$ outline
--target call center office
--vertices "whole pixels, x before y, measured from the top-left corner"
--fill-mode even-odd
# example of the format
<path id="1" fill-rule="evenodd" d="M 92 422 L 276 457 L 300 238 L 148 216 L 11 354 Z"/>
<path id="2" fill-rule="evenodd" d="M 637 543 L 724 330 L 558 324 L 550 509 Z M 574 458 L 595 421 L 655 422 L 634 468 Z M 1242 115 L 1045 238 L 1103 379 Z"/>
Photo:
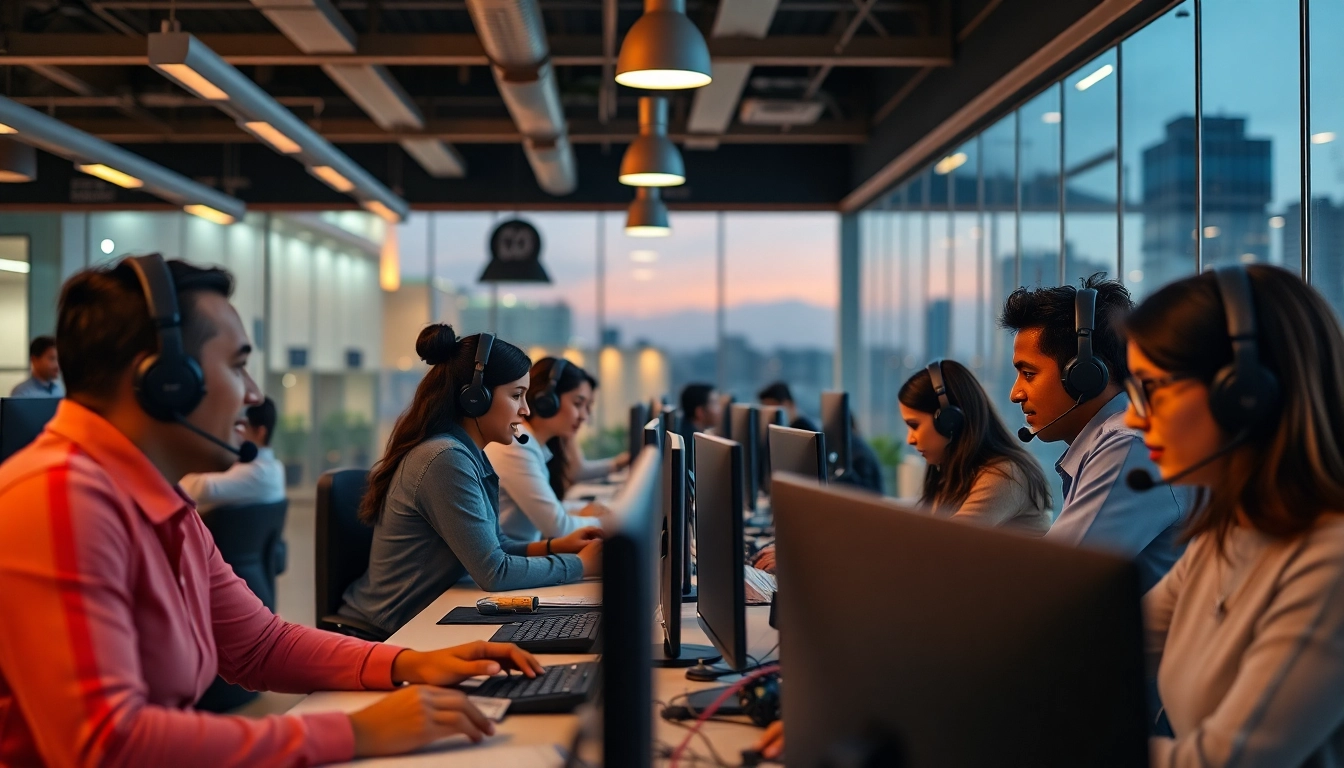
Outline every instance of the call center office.
<path id="1" fill-rule="evenodd" d="M 978 765 L 983 764 L 1326 765 L 1337 758 L 1339 439 L 1334 144 L 1324 34 L 1340 23 L 1322 3 L 1227 5 L 1210 1 L 1018 10 L 992 2 L 921 15 L 918 8 L 834 10 L 840 45 L 790 71 L 764 50 L 807 26 L 801 9 L 628 8 L 566 28 L 617 33 L 595 100 L 561 99 L 566 141 L 522 142 L 513 161 L 431 116 L 421 118 L 466 176 L 434 178 L 426 158 L 380 126 L 390 150 L 378 157 L 330 123 L 383 113 L 356 97 L 359 73 L 328 64 L 319 108 L 290 94 L 303 32 L 256 10 L 246 17 L 274 38 L 271 64 L 250 64 L 199 9 L 115 8 L 57 23 L 23 12 L 5 123 L 50 179 L 98 159 L 144 183 L 137 193 L 92 184 L 6 186 L 3 216 L 25 330 L 8 375 L 53 387 L 37 336 L 53 335 L 65 397 L 0 400 L 0 429 L 19 443 L 0 468 L 7 612 L 33 618 L 0 634 L 7 763 L 315 764 L 367 759 L 448 764 Z M 735 221 L 777 230 L 827 207 L 833 213 L 833 377 L 820 382 L 774 341 L 744 321 L 772 270 L 750 268 Z M 128 123 L 114 132 L 55 95 L 40 66 L 79 76 L 76 41 L 116 66 L 164 75 L 133 102 L 178 135 L 202 128 L 163 105 L 175 91 L 182 113 L 254 123 L 204 172 L 196 155 Z M 614 204 L 595 177 L 667 152 L 603 152 L 576 125 L 628 130 L 650 145 L 665 127 L 686 185 L 636 188 L 628 211 L 584 214 L 591 282 L 569 295 L 564 248 L 578 239 L 545 218 L 569 156 L 576 172 L 571 212 Z M 451 55 L 373 45 L 438 17 L 372 16 L 315 5 L 325 25 L 348 30 L 363 66 L 421 110 L 441 102 L 400 61 L 443 67 Z M 568 322 L 527 284 L 475 282 L 485 256 L 515 253 L 529 233 L 547 245 L 540 259 L 580 329 L 541 344 L 526 334 Z M 714 297 L 710 355 L 678 348 L 621 307 L 675 293 Z M 659 41 L 672 29 L 697 32 L 707 46 L 700 90 L 649 92 L 637 57 L 687 52 Z M 201 478 L 252 473 L 285 495 L 223 508 L 202 503 Z M 624 247 L 649 222 L 676 240 L 703 226 L 697 284 L 679 285 L 672 246 Z M 152 234 L 103 251 L 101 226 L 115 206 L 167 206 Z M 799 93 L 824 105 L 809 127 L 761 130 L 758 115 Z M 534 83 L 572 95 L 581 63 L 558 40 Z M 323 443 L 352 417 L 325 419 L 323 398 L 376 423 L 361 451 Z M 341 194 L 388 220 L 300 212 L 294 201 L 342 206 L 319 166 L 354 184 Z M 259 121 L 292 138 L 308 174 L 290 174 L 258 132 Z M 259 690 L 312 694 L 266 718 L 235 704 Z M 840 139 L 839 116 L 877 94 L 861 139 Z M 461 14 L 494 64 L 508 57 L 470 3 Z M 472 237 L 457 236 L 453 208 L 484 202 L 504 215 L 481 214 Z M 716 150 L 686 139 L 726 97 Z M 147 61 L 114 38 L 117 23 L 151 35 Z M 282 593 L 300 572 L 312 585 L 302 621 Z M 288 459 L 297 414 L 325 427 Z M 310 541 L 285 524 L 283 504 L 312 510 Z M 920 40 L 949 42 L 946 58 L 902 59 Z M 804 210 L 772 221 L 751 207 L 788 201 Z M 210 100 L 180 80 L 187 70 L 230 98 Z M 186 218 L 238 204 L 232 224 Z M 871 454 L 878 482 L 860 483 L 859 454 Z M 1259 57 L 1234 53 L 1252 33 L 1265 43 Z M 553 34 L 561 19 L 544 5 L 530 9 Z M 373 284 L 383 309 L 355 319 Z M 468 51 L 455 88 L 471 90 L 473 60 Z M 795 340 L 807 331 L 775 319 L 764 324 Z M 693 338 L 693 317 L 661 323 Z"/>

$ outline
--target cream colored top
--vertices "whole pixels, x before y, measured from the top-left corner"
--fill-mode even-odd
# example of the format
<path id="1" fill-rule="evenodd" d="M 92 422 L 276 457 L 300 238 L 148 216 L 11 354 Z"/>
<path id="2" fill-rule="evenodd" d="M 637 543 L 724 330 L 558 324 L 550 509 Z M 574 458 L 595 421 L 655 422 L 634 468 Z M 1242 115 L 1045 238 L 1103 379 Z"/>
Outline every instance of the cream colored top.
<path id="1" fill-rule="evenodd" d="M 1036 505 L 1028 494 L 1027 480 L 1021 469 L 1010 461 L 999 461 L 981 470 L 964 502 L 958 507 L 935 505 L 932 513 L 934 517 L 1009 530 L 1031 536 L 1042 536 L 1051 526 L 1050 508 Z"/>
<path id="2" fill-rule="evenodd" d="M 1195 539 L 1175 566 L 1143 599 L 1149 660 L 1158 666 L 1159 691 L 1176 738 L 1151 739 L 1152 767 L 1219 766 L 1320 767 L 1344 765 L 1344 514 L 1324 515 L 1310 532 L 1290 539 L 1276 539 L 1249 528 L 1234 528 L 1225 544 L 1226 559 L 1219 557 L 1214 539 L 1206 534 Z"/>

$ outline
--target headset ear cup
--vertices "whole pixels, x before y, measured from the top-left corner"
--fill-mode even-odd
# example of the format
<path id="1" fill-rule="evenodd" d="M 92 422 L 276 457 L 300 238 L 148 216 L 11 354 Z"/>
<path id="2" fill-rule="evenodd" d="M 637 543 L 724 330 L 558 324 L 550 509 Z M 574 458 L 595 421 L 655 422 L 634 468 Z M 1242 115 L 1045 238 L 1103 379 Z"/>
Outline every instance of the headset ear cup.
<path id="1" fill-rule="evenodd" d="M 1109 383 L 1109 369 L 1099 358 L 1094 357 L 1086 359 L 1074 359 L 1067 365 L 1063 378 L 1063 384 L 1068 395 L 1075 400 L 1089 400 L 1101 394 Z"/>
<path id="2" fill-rule="evenodd" d="M 134 385 L 137 399 L 143 409 L 152 417 L 161 421 L 172 421 L 178 416 L 185 416 L 193 412 L 205 395 L 204 378 L 200 366 L 194 358 L 186 356 L 171 360 L 162 358 L 158 355 L 149 355 L 141 364 L 137 372 Z"/>
<path id="3" fill-rule="evenodd" d="M 934 427 L 938 433 L 947 438 L 952 439 L 962 431 L 965 423 L 964 412 L 957 406 L 939 407 L 934 416 Z"/>
<path id="4" fill-rule="evenodd" d="M 1234 364 L 1229 364 L 1218 371 L 1210 387 L 1209 400 L 1210 409 L 1217 424 L 1228 434 L 1239 434 L 1247 430 L 1256 430 L 1264 426 L 1278 411 L 1280 394 L 1277 378 L 1268 369 L 1258 366 L 1240 372 Z"/>
<path id="5" fill-rule="evenodd" d="M 552 391 L 548 391 L 539 395 L 531 404 L 531 410 L 534 415 L 543 418 L 551 418 L 558 414 L 560 407 L 560 401 L 558 396 Z"/>
<path id="6" fill-rule="evenodd" d="M 488 388 L 484 386 L 467 385 L 461 389 L 459 396 L 459 408 L 465 417 L 474 418 L 480 418 L 490 411 L 492 397 Z"/>

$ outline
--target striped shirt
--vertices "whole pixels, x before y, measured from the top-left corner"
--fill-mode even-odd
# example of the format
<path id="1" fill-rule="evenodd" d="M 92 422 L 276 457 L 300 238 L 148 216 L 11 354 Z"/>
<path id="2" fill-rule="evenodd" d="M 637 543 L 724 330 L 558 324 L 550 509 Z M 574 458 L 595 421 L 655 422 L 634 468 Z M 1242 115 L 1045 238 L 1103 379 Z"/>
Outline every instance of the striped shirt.
<path id="1" fill-rule="evenodd" d="M 67 399 L 39 438 L 0 467 L 0 667 L 0 765 L 100 765 L 289 766 L 348 760 L 355 753 L 353 732 L 347 714 L 332 713 L 252 719 L 195 712 L 191 708 L 217 675 L 251 689 L 302 693 L 320 689 L 390 689 L 392 663 L 400 649 L 289 624 L 269 612 L 222 558 L 187 497 L 169 483 L 134 444 L 99 415 Z"/>

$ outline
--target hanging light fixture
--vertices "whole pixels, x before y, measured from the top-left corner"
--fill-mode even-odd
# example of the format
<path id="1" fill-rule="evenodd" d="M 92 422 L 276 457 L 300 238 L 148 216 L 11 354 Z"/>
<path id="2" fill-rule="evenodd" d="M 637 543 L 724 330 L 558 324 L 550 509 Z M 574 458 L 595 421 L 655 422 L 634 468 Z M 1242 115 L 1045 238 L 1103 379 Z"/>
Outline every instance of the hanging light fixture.
<path id="1" fill-rule="evenodd" d="M 640 187 L 665 187 L 682 185 L 686 181 L 683 161 L 679 151 L 667 136 L 668 116 L 668 102 L 665 96 L 646 96 L 639 99 L 639 125 L 640 135 L 627 149 L 623 157 L 620 170 L 619 181 L 623 184 Z"/>
<path id="2" fill-rule="evenodd" d="M 615 78 L 618 83 L 628 87 L 652 90 L 677 90 L 703 87 L 711 82 L 710 54 L 703 35 L 685 14 L 685 0 L 645 0 L 645 12 L 630 29 L 622 44 L 618 59 Z"/>
<path id="3" fill-rule="evenodd" d="M 671 234 L 667 208 L 662 202 L 659 190 L 653 187 L 637 187 L 635 199 L 628 208 L 625 230 L 626 236 L 645 238 L 666 237 Z"/>
<path id="4" fill-rule="evenodd" d="M 0 139 L 0 183 L 21 183 L 34 181 L 37 175 L 36 166 L 36 150 L 31 146 L 12 140 Z"/>

